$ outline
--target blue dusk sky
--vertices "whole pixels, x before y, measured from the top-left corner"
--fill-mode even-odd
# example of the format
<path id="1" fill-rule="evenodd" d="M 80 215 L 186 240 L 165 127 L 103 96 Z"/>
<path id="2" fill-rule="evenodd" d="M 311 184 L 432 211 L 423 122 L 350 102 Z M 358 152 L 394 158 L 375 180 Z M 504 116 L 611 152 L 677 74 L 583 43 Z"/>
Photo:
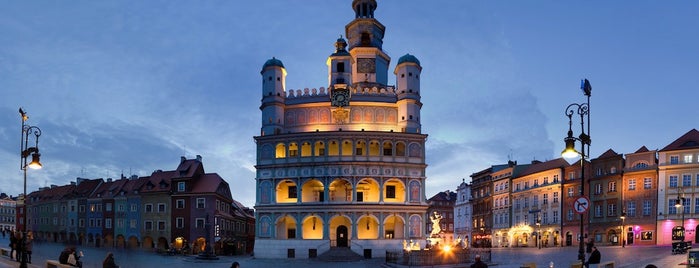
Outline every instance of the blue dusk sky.
<path id="1" fill-rule="evenodd" d="M 203 156 L 205 171 L 221 175 L 230 184 L 233 197 L 251 208 L 255 202 L 255 135 L 260 134 L 261 66 L 273 56 L 283 61 L 288 72 L 287 89 L 328 87 L 326 59 L 334 50 L 333 44 L 354 16 L 350 0 L 313 1 L 188 1 L 172 0 L 126 1 L 0 1 L 0 147 L 1 191 L 16 196 L 22 192 L 19 146 L 21 120 L 17 109 L 22 106 L 29 115 L 29 124 L 39 126 L 43 132 L 39 143 L 44 169 L 28 171 L 28 192 L 53 184 L 62 185 L 83 178 L 119 178 L 120 174 L 145 176 L 158 169 L 175 170 L 181 157 Z M 645 146 L 651 149 L 662 148 L 691 129 L 698 127 L 699 75 L 699 1 L 451 1 L 398 0 L 379 1 L 375 16 L 386 28 L 383 48 L 392 58 L 388 83 L 396 84 L 392 72 L 399 57 L 409 52 L 421 61 L 422 131 L 427 134 L 427 198 L 442 190 L 454 190 L 463 179 L 492 165 L 505 163 L 510 159 L 522 163 L 559 158 L 568 126 L 564 111 L 569 103 L 586 101 L 578 85 L 583 77 L 591 80 L 591 157 L 596 157 L 609 149 L 626 154 Z"/>

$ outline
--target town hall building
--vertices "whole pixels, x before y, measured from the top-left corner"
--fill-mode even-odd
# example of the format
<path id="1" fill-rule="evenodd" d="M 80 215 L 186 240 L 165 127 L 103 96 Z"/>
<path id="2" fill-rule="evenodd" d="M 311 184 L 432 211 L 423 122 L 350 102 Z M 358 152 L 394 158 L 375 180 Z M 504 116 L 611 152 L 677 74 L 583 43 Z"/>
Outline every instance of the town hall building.
<path id="1" fill-rule="evenodd" d="M 287 72 L 281 60 L 272 57 L 262 66 L 261 132 L 255 139 L 257 150 L 256 177 L 255 231 L 256 237 L 254 253 L 257 258 L 313 258 L 336 248 L 347 248 L 364 257 L 384 257 L 386 250 L 401 250 L 404 241 L 415 241 L 424 245 L 428 203 L 425 197 L 425 143 L 427 136 L 421 132 L 420 111 L 422 106 L 420 91 L 421 64 L 415 56 L 407 54 L 399 58 L 394 69 L 395 85 L 389 85 L 389 68 L 392 58 L 382 49 L 385 27 L 373 16 L 377 6 L 376 0 L 355 0 L 351 3 L 356 17 L 345 26 L 345 35 L 336 40 L 334 49 L 327 59 L 328 75 L 327 87 L 294 90 L 286 88 L 285 81 Z"/>

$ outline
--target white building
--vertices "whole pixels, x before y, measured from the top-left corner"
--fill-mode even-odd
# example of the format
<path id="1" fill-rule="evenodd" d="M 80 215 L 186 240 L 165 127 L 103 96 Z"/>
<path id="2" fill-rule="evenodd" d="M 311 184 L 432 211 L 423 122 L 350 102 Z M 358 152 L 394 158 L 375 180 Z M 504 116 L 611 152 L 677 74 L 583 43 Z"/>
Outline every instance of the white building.
<path id="1" fill-rule="evenodd" d="M 699 220 L 697 220 L 699 213 L 699 192 L 697 188 L 699 184 L 699 131 L 692 129 L 662 149 L 658 153 L 658 196 L 657 205 L 658 209 L 657 224 L 657 245 L 669 245 L 680 240 L 689 241 L 696 244 L 699 240 L 696 231 L 699 227 Z M 684 227 L 685 232 L 684 239 L 680 239 L 676 236 L 675 227 Z"/>
<path id="2" fill-rule="evenodd" d="M 465 180 L 462 180 L 462 183 L 457 187 L 456 191 L 457 195 L 457 199 L 454 206 L 454 213 L 455 217 L 454 222 L 454 233 L 455 237 L 461 238 L 463 242 L 463 246 L 467 248 L 471 241 L 470 236 L 473 227 L 472 224 L 472 207 L 470 202 L 471 198 L 471 188 L 469 184 L 465 183 Z"/>
<path id="3" fill-rule="evenodd" d="M 345 27 L 347 40 L 341 38 L 336 41 L 334 52 L 327 58 L 328 74 L 327 88 L 295 90 L 287 89 L 285 84 L 286 70 L 279 59 L 271 58 L 262 66 L 261 134 L 255 138 L 257 149 L 256 181 L 257 187 L 255 256 L 261 258 L 311 258 L 334 248 L 348 248 L 361 255 L 382 258 L 386 250 L 400 250 L 404 240 L 425 241 L 425 228 L 427 205 L 425 194 L 425 143 L 427 135 L 421 133 L 420 110 L 420 75 L 422 68 L 416 57 L 406 54 L 399 59 L 393 72 L 396 76 L 395 86 L 388 85 L 388 73 L 391 58 L 382 49 L 385 28 L 374 16 L 377 5 L 375 0 L 355 0 L 351 3 L 356 17 Z"/>

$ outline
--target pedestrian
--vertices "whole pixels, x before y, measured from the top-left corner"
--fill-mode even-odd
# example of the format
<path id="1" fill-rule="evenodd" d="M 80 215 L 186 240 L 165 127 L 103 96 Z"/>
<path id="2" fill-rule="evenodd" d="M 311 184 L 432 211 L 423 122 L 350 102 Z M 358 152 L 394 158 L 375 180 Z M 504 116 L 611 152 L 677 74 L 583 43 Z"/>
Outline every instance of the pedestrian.
<path id="1" fill-rule="evenodd" d="M 9 257 L 12 259 L 16 259 L 15 258 L 13 254 L 17 254 L 16 241 L 16 239 L 13 233 L 11 231 L 10 234 L 10 241 L 9 245 L 11 250 L 10 253 Z"/>
<path id="2" fill-rule="evenodd" d="M 26 255 L 27 261 L 29 263 L 31 263 L 33 246 L 33 234 L 32 232 L 28 232 L 27 235 L 24 246 L 25 246 L 24 251 Z"/>
<path id="3" fill-rule="evenodd" d="M 590 264 L 600 264 L 601 260 L 601 255 L 596 246 L 594 246 L 593 245 L 591 254 L 588 260 L 585 264 L 586 267 L 589 268 L 590 266 Z M 596 265 L 592 267 L 597 267 Z"/>
<path id="4" fill-rule="evenodd" d="M 231 266 L 231 268 L 240 268 L 240 266 L 238 262 L 233 262 Z"/>
<path id="5" fill-rule="evenodd" d="M 586 243 L 585 242 L 586 246 L 586 253 L 590 253 L 592 252 L 592 248 L 594 245 L 594 240 L 591 238 L 590 237 Z"/>
<path id="6" fill-rule="evenodd" d="M 106 257 L 103 262 L 103 268 L 117 268 L 120 266 L 116 265 L 113 253 L 109 252 L 108 252 Z"/>
<path id="7" fill-rule="evenodd" d="M 481 260 L 481 256 L 480 255 L 476 255 L 475 258 L 475 263 L 470 266 L 470 268 L 486 268 L 489 266 Z"/>
<path id="8" fill-rule="evenodd" d="M 15 258 L 18 263 L 19 261 L 20 263 L 23 250 L 22 247 L 22 233 L 18 231 L 16 231 L 14 237 L 15 235 L 15 243 L 14 241 L 15 249 Z"/>
<path id="9" fill-rule="evenodd" d="M 66 264 L 77 267 L 82 267 L 82 261 L 78 260 L 82 257 L 82 253 L 81 251 L 79 255 L 76 251 L 76 247 L 74 246 L 67 246 L 61 253 L 59 257 L 59 263 L 64 264 Z"/>

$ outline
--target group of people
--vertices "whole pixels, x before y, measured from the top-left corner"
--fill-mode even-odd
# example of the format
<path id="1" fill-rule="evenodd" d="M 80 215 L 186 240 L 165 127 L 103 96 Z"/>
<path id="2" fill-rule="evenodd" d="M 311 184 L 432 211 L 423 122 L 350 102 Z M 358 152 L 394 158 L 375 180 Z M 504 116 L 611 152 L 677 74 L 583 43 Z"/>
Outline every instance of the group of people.
<path id="1" fill-rule="evenodd" d="M 83 255 L 82 251 L 78 252 L 75 246 L 67 246 L 60 254 L 59 259 L 59 263 L 63 264 L 67 264 L 76 267 L 81 267 L 84 265 L 80 259 Z M 103 262 L 103 268 L 119 268 L 115 261 L 113 253 L 108 252 Z"/>
<path id="2" fill-rule="evenodd" d="M 11 250 L 10 253 L 10 257 L 14 259 L 18 262 L 22 262 L 22 251 L 26 257 L 27 263 L 31 263 L 31 259 L 33 247 L 33 236 L 31 232 L 28 232 L 26 238 L 23 242 L 23 236 L 22 232 L 16 231 L 7 231 L 10 232 L 10 241 L 9 246 Z"/>

